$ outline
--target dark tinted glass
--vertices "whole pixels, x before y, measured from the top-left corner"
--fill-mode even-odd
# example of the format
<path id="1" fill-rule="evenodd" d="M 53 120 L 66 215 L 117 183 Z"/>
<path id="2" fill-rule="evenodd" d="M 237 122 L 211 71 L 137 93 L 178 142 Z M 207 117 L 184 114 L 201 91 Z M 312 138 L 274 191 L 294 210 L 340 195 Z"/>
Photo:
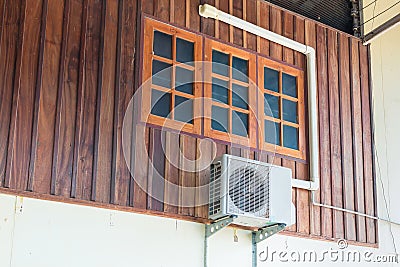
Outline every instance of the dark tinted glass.
<path id="1" fill-rule="evenodd" d="M 213 72 L 221 75 L 228 76 L 229 72 L 229 54 L 227 54 L 214 50 L 212 52 L 212 62 L 216 64 L 213 64 L 212 69 Z"/>
<path id="2" fill-rule="evenodd" d="M 167 118 L 168 116 L 169 118 L 170 109 L 171 97 L 170 93 L 166 93 L 158 90 L 152 89 L 151 104 L 151 114 Z"/>
<path id="3" fill-rule="evenodd" d="M 233 83 L 232 86 L 232 105 L 243 109 L 248 109 L 248 87 L 244 87 Z"/>
<path id="4" fill-rule="evenodd" d="M 153 77 L 152 78 L 152 83 L 161 86 L 168 88 L 172 87 L 171 86 L 171 64 L 170 64 L 156 60 L 153 60 L 153 64 L 152 73 Z"/>
<path id="5" fill-rule="evenodd" d="M 282 76 L 282 93 L 289 96 L 296 97 L 297 97 L 297 90 L 296 81 L 296 77 L 283 73 Z"/>
<path id="6" fill-rule="evenodd" d="M 180 96 L 175 96 L 175 100 L 174 119 L 182 122 L 189 123 L 193 124 L 193 101 L 192 99 L 188 99 Z"/>
<path id="7" fill-rule="evenodd" d="M 212 129 L 217 130 L 223 132 L 228 132 L 228 109 L 223 108 L 216 106 L 212 106 Z"/>
<path id="8" fill-rule="evenodd" d="M 232 61 L 232 65 L 233 71 L 232 76 L 234 79 L 246 82 L 248 81 L 248 61 L 240 58 L 234 57 L 233 57 Z"/>
<path id="9" fill-rule="evenodd" d="M 234 110 L 232 112 L 232 132 L 233 134 L 246 137 L 248 134 L 248 115 L 244 113 L 238 112 Z"/>
<path id="10" fill-rule="evenodd" d="M 283 100 L 283 120 L 295 123 L 298 123 L 297 108 L 297 103 L 295 102 L 284 99 Z"/>
<path id="11" fill-rule="evenodd" d="M 279 91 L 279 72 L 275 70 L 265 67 L 264 70 L 264 88 L 272 91 L 277 92 Z"/>
<path id="12" fill-rule="evenodd" d="M 279 145 L 280 145 L 280 124 L 278 123 L 267 120 L 265 120 L 264 130 L 264 134 L 265 142 L 272 144 Z"/>
<path id="13" fill-rule="evenodd" d="M 298 137 L 298 129 L 290 126 L 284 125 L 283 128 L 283 146 L 289 148 L 296 150 L 299 150 Z"/>
<path id="14" fill-rule="evenodd" d="M 178 38 L 176 40 L 176 59 L 177 61 L 182 63 L 189 62 L 193 62 L 194 60 L 194 43 Z"/>
<path id="15" fill-rule="evenodd" d="M 280 111 L 279 106 L 279 97 L 272 95 L 268 94 L 264 94 L 264 111 L 265 115 L 276 118 L 279 118 Z"/>
<path id="16" fill-rule="evenodd" d="M 212 87 L 212 96 L 213 100 L 218 101 L 223 103 L 228 104 L 228 82 L 215 78 L 213 78 L 212 81 L 213 82 Z"/>
<path id="17" fill-rule="evenodd" d="M 153 46 L 154 54 L 165 58 L 172 59 L 172 36 L 158 31 L 154 31 L 154 35 Z"/>
<path id="18" fill-rule="evenodd" d="M 188 70 L 183 68 L 177 67 L 176 68 L 176 77 L 175 82 L 176 90 L 189 94 L 192 94 L 193 96 L 193 71 Z"/>

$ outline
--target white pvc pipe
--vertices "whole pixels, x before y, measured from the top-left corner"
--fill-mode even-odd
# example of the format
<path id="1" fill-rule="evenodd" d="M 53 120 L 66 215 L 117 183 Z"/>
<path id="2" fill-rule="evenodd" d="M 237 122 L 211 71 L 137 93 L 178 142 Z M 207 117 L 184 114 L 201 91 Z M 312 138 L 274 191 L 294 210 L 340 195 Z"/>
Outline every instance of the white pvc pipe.
<path id="1" fill-rule="evenodd" d="M 318 128 L 317 105 L 316 67 L 316 55 L 315 50 L 311 47 L 298 42 L 267 30 L 263 28 L 226 13 L 208 4 L 199 5 L 199 14 L 206 18 L 213 18 L 228 24 L 276 43 L 306 55 L 307 59 L 308 91 L 309 89 L 308 95 L 309 111 L 308 115 L 309 121 L 309 134 L 310 156 L 310 177 L 309 181 L 296 179 L 292 179 L 292 186 L 313 191 L 318 190 L 319 186 L 319 143 Z"/>

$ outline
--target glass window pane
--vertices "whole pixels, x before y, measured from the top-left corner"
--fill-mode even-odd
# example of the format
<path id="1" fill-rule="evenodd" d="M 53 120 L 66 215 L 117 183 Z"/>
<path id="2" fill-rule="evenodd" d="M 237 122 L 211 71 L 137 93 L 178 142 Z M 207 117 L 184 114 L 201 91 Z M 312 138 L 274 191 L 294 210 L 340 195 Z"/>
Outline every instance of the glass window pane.
<path id="1" fill-rule="evenodd" d="M 154 54 L 165 58 L 172 59 L 172 36 L 158 31 L 154 31 L 153 50 Z"/>
<path id="2" fill-rule="evenodd" d="M 193 62 L 194 60 L 194 43 L 178 38 L 176 40 L 176 60 L 179 62 L 185 63 L 186 62 Z"/>
<path id="3" fill-rule="evenodd" d="M 223 103 L 228 104 L 228 82 L 226 81 L 215 78 L 213 78 L 212 81 L 212 96 L 213 100 L 218 101 Z"/>
<path id="4" fill-rule="evenodd" d="M 232 105 L 243 109 L 248 109 L 248 87 L 244 87 L 233 83 L 232 86 Z"/>
<path id="5" fill-rule="evenodd" d="M 265 120 L 264 129 L 264 136 L 265 142 L 272 144 L 279 145 L 280 145 L 280 123 L 272 122 L 274 121 Z"/>
<path id="6" fill-rule="evenodd" d="M 193 100 L 179 96 L 175 96 L 175 100 L 174 119 L 182 122 L 189 123 L 193 124 Z"/>
<path id="7" fill-rule="evenodd" d="M 264 70 L 264 88 L 272 91 L 277 92 L 279 91 L 279 72 L 275 70 L 265 67 Z"/>
<path id="8" fill-rule="evenodd" d="M 243 113 L 232 110 L 232 133 L 236 135 L 247 137 L 248 135 L 248 114 Z"/>
<path id="9" fill-rule="evenodd" d="M 234 57 L 233 56 L 232 63 L 232 67 L 233 69 L 232 76 L 234 79 L 246 82 L 248 81 L 248 61 L 240 58 Z"/>
<path id="10" fill-rule="evenodd" d="M 228 109 L 223 108 L 216 106 L 212 106 L 212 126 L 211 124 L 212 129 L 217 130 L 223 132 L 228 132 Z"/>
<path id="11" fill-rule="evenodd" d="M 169 115 L 170 111 L 171 95 L 170 93 L 166 93 L 158 90 L 152 89 L 151 104 L 151 114 L 167 118 Z"/>
<path id="12" fill-rule="evenodd" d="M 212 52 L 212 60 L 213 64 L 212 69 L 213 72 L 221 75 L 228 76 L 229 74 L 229 54 L 227 54 L 214 50 Z"/>
<path id="13" fill-rule="evenodd" d="M 167 63 L 156 60 L 153 60 L 152 73 L 153 77 L 152 78 L 152 83 L 156 85 L 162 86 L 167 88 L 171 88 L 171 67 L 172 65 Z"/>
<path id="14" fill-rule="evenodd" d="M 283 128 L 283 146 L 289 148 L 296 150 L 299 150 L 298 137 L 298 129 L 290 126 L 284 125 Z"/>
<path id="15" fill-rule="evenodd" d="M 175 82 L 176 90 L 189 94 L 192 94 L 193 96 L 193 84 L 194 76 L 193 71 L 178 67 L 176 67 L 176 77 Z"/>
<path id="16" fill-rule="evenodd" d="M 289 100 L 283 99 L 283 120 L 295 123 L 298 123 L 298 120 L 297 103 Z"/>
<path id="17" fill-rule="evenodd" d="M 282 93 L 289 96 L 293 97 L 297 97 L 297 86 L 296 77 L 283 73 L 282 76 Z"/>
<path id="18" fill-rule="evenodd" d="M 264 94 L 264 112 L 266 116 L 274 117 L 275 118 L 279 118 L 280 111 L 279 106 L 279 97 L 277 96 L 272 95 L 268 94 Z"/>

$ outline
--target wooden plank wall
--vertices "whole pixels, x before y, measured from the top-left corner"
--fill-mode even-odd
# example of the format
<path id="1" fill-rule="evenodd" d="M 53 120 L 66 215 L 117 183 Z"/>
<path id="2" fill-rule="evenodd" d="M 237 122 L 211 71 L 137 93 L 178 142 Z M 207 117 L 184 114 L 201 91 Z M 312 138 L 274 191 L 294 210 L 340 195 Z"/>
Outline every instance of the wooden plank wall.
<path id="1" fill-rule="evenodd" d="M 205 162 L 225 153 L 271 162 L 291 168 L 295 178 L 309 180 L 307 163 L 221 143 L 213 145 L 211 141 L 140 125 L 136 126 L 135 155 L 128 155 L 127 161 L 133 164 L 137 181 L 132 179 L 124 159 L 122 145 L 122 125 L 125 111 L 139 81 L 140 69 L 140 14 L 145 14 L 257 52 L 265 56 L 305 69 L 306 63 L 303 55 L 220 22 L 198 17 L 198 4 L 206 3 L 287 37 L 314 47 L 317 51 L 321 189 L 316 192 L 316 201 L 375 215 L 374 183 L 371 128 L 368 48 L 362 45 L 360 41 L 348 35 L 263 2 L 254 0 L 141 0 L 110 1 L 92 0 L 0 0 L 0 85 L 0 187 L 3 192 L 29 192 L 40 197 L 52 196 L 61 201 L 76 199 L 88 204 L 109 206 L 110 204 L 190 219 L 207 218 L 207 205 L 197 206 L 209 197 L 199 190 L 177 190 L 174 184 L 190 187 L 207 184 L 209 171 L 198 164 L 190 167 L 192 161 L 201 157 Z M 343 238 L 362 243 L 376 244 L 376 224 L 373 220 L 328 209 L 310 206 L 308 191 L 297 189 L 292 192 L 297 211 L 297 223 L 286 231 L 302 236 L 319 237 L 328 239 Z M 184 171 L 181 167 L 196 168 L 197 172 Z M 160 182 L 156 175 L 164 176 L 166 181 Z M 160 148 L 163 142 L 166 148 L 162 154 Z M 150 197 L 156 192 L 162 199 Z"/>

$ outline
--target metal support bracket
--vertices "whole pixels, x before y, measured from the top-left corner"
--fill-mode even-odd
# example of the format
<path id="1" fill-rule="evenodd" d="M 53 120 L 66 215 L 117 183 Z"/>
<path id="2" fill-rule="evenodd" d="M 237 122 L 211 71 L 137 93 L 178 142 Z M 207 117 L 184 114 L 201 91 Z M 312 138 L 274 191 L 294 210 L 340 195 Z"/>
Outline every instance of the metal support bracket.
<path id="1" fill-rule="evenodd" d="M 255 231 L 252 232 L 252 266 L 255 267 L 257 266 L 257 244 L 262 241 L 281 231 L 285 228 L 286 224 L 279 223 L 261 228 L 259 230 Z"/>
<path id="2" fill-rule="evenodd" d="M 234 218 L 236 218 L 236 216 L 228 216 L 230 217 L 226 217 L 212 223 L 208 225 L 207 223 L 205 226 L 205 237 L 207 238 L 211 236 L 219 231 L 233 222 Z"/>

